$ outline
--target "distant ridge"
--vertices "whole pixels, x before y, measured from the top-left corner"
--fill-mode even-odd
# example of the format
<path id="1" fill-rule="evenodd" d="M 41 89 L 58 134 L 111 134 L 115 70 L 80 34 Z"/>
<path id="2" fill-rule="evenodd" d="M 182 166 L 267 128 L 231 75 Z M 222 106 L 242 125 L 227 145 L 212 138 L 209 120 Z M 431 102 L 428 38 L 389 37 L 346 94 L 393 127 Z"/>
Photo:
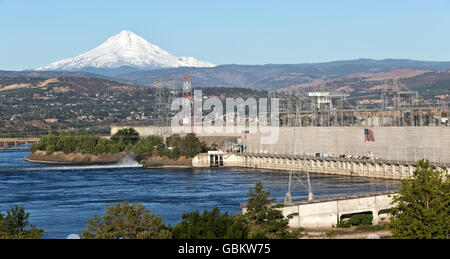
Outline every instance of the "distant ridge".
<path id="1" fill-rule="evenodd" d="M 27 71 L 29 70 L 23 71 L 18 71 L 0 70 L 0 77 L 12 77 L 10 78 L 19 77 L 28 77 L 33 78 L 31 77 L 40 78 L 63 77 L 72 77 L 93 78 L 111 78 L 106 76 L 92 73 L 84 72 L 80 72 L 58 71 Z"/>
<path id="2" fill-rule="evenodd" d="M 80 72 L 58 71 L 14 71 L 0 70 L 0 77 L 17 78 L 47 78 L 64 77 L 68 77 L 91 78 L 95 78 L 111 80 L 118 80 L 118 78 L 109 77 L 104 75 L 97 74 L 85 72 Z"/>
<path id="3" fill-rule="evenodd" d="M 138 71 L 117 75 L 121 79 L 143 85 L 153 85 L 155 81 L 161 78 L 166 81 L 172 78 L 182 78 L 183 74 L 191 74 L 193 83 L 196 87 L 236 87 L 258 89 L 277 89 L 301 87 L 307 87 L 323 83 L 323 84 L 330 80 L 335 80 L 342 79 L 348 76 L 358 76 L 358 74 L 371 74 L 384 73 L 399 70 L 412 70 L 431 71 L 450 70 L 450 62 L 420 61 L 401 59 L 387 59 L 383 60 L 363 59 L 352 60 L 336 61 L 321 63 L 287 64 L 245 65 L 221 65 L 216 67 L 206 68 L 172 68 L 160 70 Z"/>

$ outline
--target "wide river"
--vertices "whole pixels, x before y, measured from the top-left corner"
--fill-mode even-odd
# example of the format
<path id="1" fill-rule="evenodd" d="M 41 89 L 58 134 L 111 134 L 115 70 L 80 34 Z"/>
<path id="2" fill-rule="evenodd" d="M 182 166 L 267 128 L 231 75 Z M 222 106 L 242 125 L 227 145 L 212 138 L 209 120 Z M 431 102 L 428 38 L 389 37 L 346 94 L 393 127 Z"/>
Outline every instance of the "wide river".
<path id="1" fill-rule="evenodd" d="M 234 214 L 240 212 L 240 203 L 247 201 L 248 189 L 253 187 L 257 181 L 263 181 L 266 190 L 270 191 L 272 197 L 283 200 L 288 187 L 289 174 L 285 172 L 231 168 L 223 169 L 150 170 L 137 167 L 132 163 L 125 163 L 115 166 L 53 166 L 30 163 L 23 160 L 30 152 L 23 151 L 0 152 L 0 211 L 4 213 L 15 205 L 23 206 L 30 215 L 30 222 L 45 230 L 44 234 L 45 238 L 65 238 L 70 234 L 81 234 L 82 229 L 87 226 L 87 220 L 92 218 L 95 213 L 103 215 L 106 206 L 117 202 L 126 201 L 143 203 L 147 208 L 163 218 L 165 222 L 175 226 L 180 220 L 183 212 L 197 210 L 201 211 L 218 206 L 221 210 Z M 400 181 L 353 177 L 344 177 L 320 174 L 310 174 L 313 191 L 317 198 L 328 198 L 332 196 L 395 190 L 400 186 Z M 304 186 L 298 182 L 294 185 L 292 194 L 294 201 L 307 199 L 307 192 Z"/>

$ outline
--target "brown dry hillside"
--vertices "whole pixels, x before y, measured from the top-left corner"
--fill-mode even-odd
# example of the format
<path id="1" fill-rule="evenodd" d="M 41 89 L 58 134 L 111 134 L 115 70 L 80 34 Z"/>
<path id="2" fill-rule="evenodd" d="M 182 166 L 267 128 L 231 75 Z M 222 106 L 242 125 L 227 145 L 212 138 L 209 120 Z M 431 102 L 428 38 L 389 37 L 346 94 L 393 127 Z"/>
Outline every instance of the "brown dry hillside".
<path id="1" fill-rule="evenodd" d="M 369 77 L 364 80 L 369 81 L 379 81 L 396 79 L 396 80 L 400 79 L 404 79 L 413 77 L 427 73 L 434 72 L 430 70 L 407 70 L 403 69 L 401 70 L 396 70 L 388 72 L 378 73 L 370 75 L 368 75 Z"/>

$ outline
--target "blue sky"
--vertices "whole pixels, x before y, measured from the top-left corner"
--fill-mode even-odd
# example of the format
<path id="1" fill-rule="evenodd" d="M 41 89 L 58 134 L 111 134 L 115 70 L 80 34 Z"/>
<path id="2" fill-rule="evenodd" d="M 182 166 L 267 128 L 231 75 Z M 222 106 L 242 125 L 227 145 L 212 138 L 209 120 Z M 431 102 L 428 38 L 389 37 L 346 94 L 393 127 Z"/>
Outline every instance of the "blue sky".
<path id="1" fill-rule="evenodd" d="M 177 1 L 173 0 L 155 1 L 79 0 L 75 1 L 47 0 L 0 0 L 0 70 L 20 70 L 34 68 L 83 53 L 99 45 L 109 37 L 123 30 L 130 30 L 177 56 L 190 56 L 217 64 L 250 64 L 318 62 L 362 58 L 405 58 L 421 60 L 450 61 L 450 0 L 415 1 L 411 0 L 385 1 L 352 1 L 348 0 L 334 1 L 243 0 Z"/>

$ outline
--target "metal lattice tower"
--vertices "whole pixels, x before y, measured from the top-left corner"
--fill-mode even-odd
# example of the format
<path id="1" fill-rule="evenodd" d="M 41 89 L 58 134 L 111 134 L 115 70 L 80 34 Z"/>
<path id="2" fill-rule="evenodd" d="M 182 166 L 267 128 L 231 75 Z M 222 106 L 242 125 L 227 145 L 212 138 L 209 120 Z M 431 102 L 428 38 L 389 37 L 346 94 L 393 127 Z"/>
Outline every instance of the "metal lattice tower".
<path id="1" fill-rule="evenodd" d="M 189 75 L 184 75 L 183 86 L 183 107 L 192 107 L 193 103 L 193 98 L 191 82 L 191 76 Z M 183 125 L 190 125 L 192 120 L 192 114 L 185 114 L 185 116 L 183 119 Z"/>
<path id="2" fill-rule="evenodd" d="M 308 200 L 311 201 L 315 198 L 313 193 L 312 188 L 310 177 L 309 170 L 306 170 L 306 180 L 301 178 L 300 172 L 294 172 L 294 158 L 297 151 L 296 148 L 297 132 L 297 127 L 302 124 L 298 105 L 295 113 L 297 118 L 293 121 L 295 122 L 293 129 L 293 140 L 291 156 L 290 161 L 290 171 L 289 180 L 288 191 L 285 197 L 285 204 L 292 204 L 292 197 L 291 193 L 293 182 L 293 177 L 302 185 L 308 190 Z M 303 144 L 304 142 L 303 131 L 302 131 L 299 138 L 302 144 L 303 150 L 303 155 L 307 154 L 306 153 L 305 147 Z M 300 161 L 306 162 L 306 160 L 302 160 Z"/>
<path id="3" fill-rule="evenodd" d="M 165 126 L 168 113 L 166 102 L 166 92 L 164 87 L 162 78 L 159 78 L 155 83 L 156 90 L 155 95 L 155 108 L 153 117 L 154 123 L 155 126 L 159 126 L 159 130 L 158 134 L 160 135 L 164 135 L 163 128 L 163 126 Z"/>
<path id="4" fill-rule="evenodd" d="M 169 78 L 168 87 L 168 101 L 167 103 L 169 104 L 168 108 L 167 106 L 168 110 L 166 121 L 167 125 L 170 125 L 171 121 L 171 117 L 172 113 L 170 105 L 175 99 L 179 97 L 179 92 L 176 86 L 176 80 L 173 76 Z"/>

